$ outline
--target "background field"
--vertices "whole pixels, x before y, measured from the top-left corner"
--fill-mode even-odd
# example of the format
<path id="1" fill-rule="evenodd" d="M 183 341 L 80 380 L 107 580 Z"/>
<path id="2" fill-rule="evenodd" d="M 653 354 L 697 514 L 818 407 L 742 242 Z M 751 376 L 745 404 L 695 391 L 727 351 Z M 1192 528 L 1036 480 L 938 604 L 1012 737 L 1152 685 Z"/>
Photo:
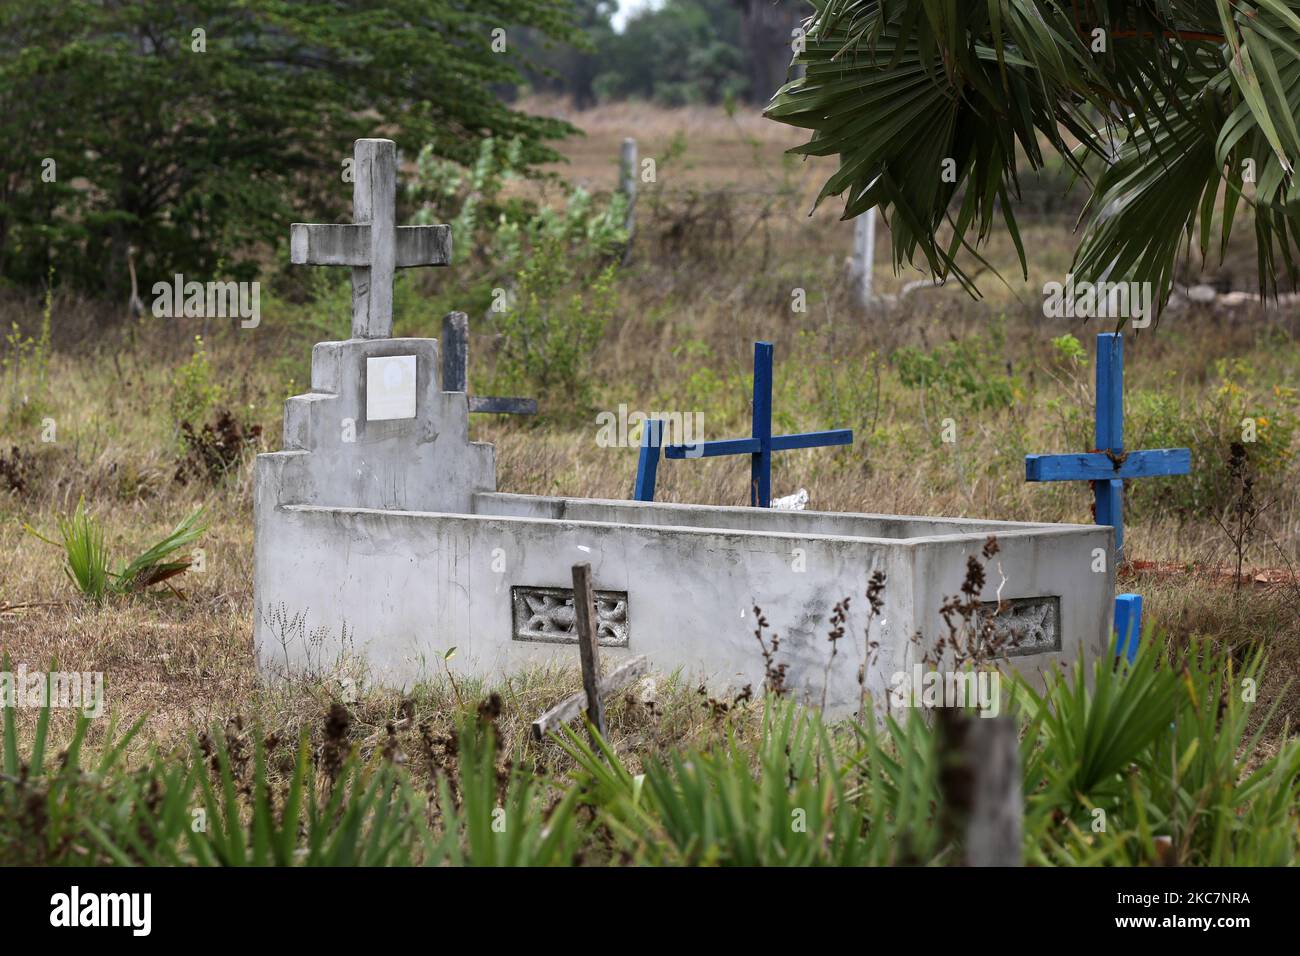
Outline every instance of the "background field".
<path id="1" fill-rule="evenodd" d="M 703 107 L 667 111 L 629 104 L 576 113 L 539 101 L 535 110 L 562 112 L 586 133 L 559 146 L 571 161 L 553 172 L 597 192 L 610 190 L 621 139 L 635 136 L 642 156 L 657 158 L 657 182 L 642 187 L 633 255 L 616 276 L 617 305 L 586 370 L 591 395 L 583 408 L 546 395 L 537 422 L 476 417 L 473 437 L 496 443 L 500 491 L 620 498 L 630 495 L 637 450 L 598 447 L 594 415 L 604 409 L 703 411 L 707 438 L 742 434 L 747 425 L 751 343 L 760 337 L 776 343 L 776 423 L 781 430 L 853 427 L 853 447 L 778 455 L 773 494 L 807 488 L 814 509 L 1089 522 L 1087 488 L 1024 483 L 1022 455 L 1091 447 L 1091 339 L 1101 325 L 1042 317 L 1042 284 L 1068 271 L 1077 201 L 1059 178 L 1026 181 L 1028 279 L 1019 274 L 1010 242 L 996 235 L 983 252 L 1007 281 L 981 274 L 982 302 L 955 289 L 905 288 L 925 274 L 889 269 L 888 231 L 882 223 L 877 246 L 877 290 L 896 299 L 865 313 L 854 303 L 844 270 L 853 226 L 838 221 L 839 199 L 808 215 L 827 169 L 783 155 L 798 135 L 752 114 Z M 311 343 L 347 335 L 347 277 L 320 275 L 307 302 L 301 278 L 268 254 L 260 327 L 245 331 L 223 321 L 131 318 L 125 308 L 52 294 L 48 302 L 6 293 L 0 319 L 17 327 L 6 345 L 0 437 L 0 648 L 29 667 L 105 671 L 109 706 L 125 718 L 150 715 L 135 748 L 178 746 L 193 729 L 239 717 L 281 734 L 313 728 L 332 699 L 357 697 L 352 735 L 367 751 L 381 745 L 387 722 L 451 724 L 456 711 L 473 708 L 484 688 L 450 685 L 437 674 L 408 696 L 326 679 L 264 689 L 255 675 L 251 644 L 251 452 L 280 448 L 281 402 L 306 388 Z M 1295 308 L 1186 304 L 1167 311 L 1158 327 L 1127 335 L 1127 434 L 1129 447 L 1192 446 L 1194 477 L 1147 480 L 1127 496 L 1129 557 L 1170 566 L 1123 582 L 1146 596 L 1149 619 L 1180 642 L 1198 634 L 1243 651 L 1263 644 L 1271 653 L 1259 696 L 1280 703 L 1279 720 L 1300 710 L 1300 588 L 1286 574 L 1300 563 L 1300 471 L 1294 453 L 1300 349 Z M 60 553 L 24 530 L 29 524 L 47 535 L 82 496 L 106 524 L 115 551 L 141 549 L 202 503 L 212 523 L 202 542 L 206 569 L 147 595 L 97 608 L 80 601 L 63 574 Z M 662 744 L 722 734 L 720 720 L 690 685 L 661 678 L 647 705 L 642 688 L 616 703 L 610 737 L 632 756 Z M 203 395 L 208 422 L 227 410 L 243 435 L 260 426 L 237 465 L 217 481 L 185 468 L 177 421 L 178 396 Z M 398 295 L 397 334 L 438 336 L 442 313 L 476 297 L 473 251 L 447 274 L 407 276 Z M 743 462 L 664 463 L 658 490 L 662 500 L 740 504 L 748 498 Z M 501 688 L 508 745 L 521 744 L 526 722 L 579 683 L 574 672 L 527 674 Z M 1229 533 L 1243 489 L 1228 467 L 1246 417 L 1257 422 L 1258 440 L 1246 446 L 1257 527 L 1241 549 L 1248 576 L 1240 586 L 1214 569 L 1235 567 L 1238 550 Z M 487 315 L 472 315 L 472 387 L 484 394 L 498 385 L 496 335 Z M 1254 290 L 1251 247 L 1235 245 L 1202 275 L 1224 289 Z M 555 187 L 519 182 L 512 189 L 547 202 Z M 557 748 L 547 745 L 524 752 L 562 764 Z M 807 313 L 790 309 L 795 289 L 806 291 Z M 41 442 L 45 418 L 55 421 L 57 441 Z M 944 420 L 956 426 L 957 442 L 941 441 Z M 200 335 L 208 369 L 193 358 Z M 18 715 L 26 733 L 35 717 Z"/>

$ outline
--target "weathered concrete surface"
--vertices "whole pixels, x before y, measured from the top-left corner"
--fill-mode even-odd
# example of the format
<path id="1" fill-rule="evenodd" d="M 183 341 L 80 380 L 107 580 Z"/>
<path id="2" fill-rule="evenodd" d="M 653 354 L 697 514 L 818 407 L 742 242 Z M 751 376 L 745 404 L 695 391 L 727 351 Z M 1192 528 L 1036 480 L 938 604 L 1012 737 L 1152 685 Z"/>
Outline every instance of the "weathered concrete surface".
<path id="1" fill-rule="evenodd" d="M 284 440 L 286 451 L 258 456 L 256 471 L 257 514 L 279 502 L 418 510 L 470 512 L 473 493 L 495 488 L 494 452 L 490 444 L 468 442 L 468 411 L 463 394 L 442 392 L 438 379 L 440 363 L 436 339 L 352 340 L 318 343 L 313 350 L 311 393 L 290 398 L 285 405 Z M 416 356 L 416 418 L 380 421 L 366 421 L 366 358 L 411 355 Z"/>
<path id="2" fill-rule="evenodd" d="M 618 522 L 622 523 L 724 528 L 775 533 L 810 533 L 873 538 L 912 538 L 933 535 L 970 534 L 1001 534 L 1021 530 L 1039 531 L 1068 526 L 972 519 L 782 510 L 732 506 L 715 506 L 602 499 L 575 499 L 494 493 L 475 495 L 475 510 L 482 513 L 527 517 Z"/>
<path id="3" fill-rule="evenodd" d="M 396 147 L 389 139 L 361 139 L 354 149 L 354 224 L 291 227 L 291 260 L 353 269 L 353 338 L 314 347 L 311 391 L 285 402 L 284 451 L 258 456 L 255 478 L 255 646 L 265 672 L 327 671 L 345 659 L 364 661 L 374 679 L 400 686 L 440 672 L 449 647 L 462 650 L 450 664 L 463 672 L 498 676 L 543 660 L 577 660 L 572 604 L 565 601 L 573 563 L 591 562 L 595 578 L 598 636 L 613 664 L 640 653 L 663 671 L 681 669 L 720 688 L 759 685 L 765 674 L 754 622 L 757 604 L 782 642 L 777 661 L 788 666 L 787 683 L 796 694 L 840 714 L 857 709 L 860 666 L 878 703 L 893 673 L 906 672 L 947 629 L 939 607 L 962 587 L 967 561 L 994 534 L 1002 548 L 988 570 L 982 601 L 1010 600 L 995 622 L 1029 639 L 1010 663 L 1028 671 L 1107 652 L 1114 584 L 1111 528 L 497 495 L 492 448 L 468 441 L 468 400 L 463 390 L 443 391 L 437 341 L 391 338 L 394 269 L 450 262 L 452 236 L 446 226 L 398 227 L 395 219 Z M 886 574 L 883 612 L 867 634 L 866 584 L 875 570 Z M 832 608 L 850 598 L 846 632 L 833 661 L 827 636 Z"/>
<path id="4" fill-rule="evenodd" d="M 327 670 L 344 656 L 362 659 L 374 680 L 399 687 L 441 673 L 446 650 L 459 648 L 449 665 L 460 672 L 498 677 L 542 661 L 577 661 L 577 647 L 557 630 L 554 643 L 535 637 L 555 624 L 546 613 L 529 624 L 527 640 L 516 633 L 514 588 L 569 588 L 573 563 L 591 562 L 597 590 L 626 596 L 627 645 L 601 648 L 612 666 L 641 653 L 663 672 L 680 669 L 718 689 L 760 685 L 764 677 L 753 609 L 757 604 L 782 642 L 777 662 L 788 664 L 788 684 L 802 697 L 840 714 L 857 710 L 859 668 L 865 663 L 872 695 L 880 701 L 891 675 L 922 659 L 928 640 L 947 632 L 939 611 L 945 597 L 958 594 L 970 557 L 994 534 L 1002 550 L 990 564 L 982 599 L 1059 598 L 1059 646 L 1014 657 L 1009 663 L 1030 672 L 1106 651 L 1114 586 L 1113 570 L 1092 571 L 1097 548 L 1109 555 L 1112 530 L 1100 527 L 554 498 L 496 493 L 492 448 L 468 442 L 466 395 L 440 390 L 438 343 L 428 339 L 368 340 L 321 343 L 313 353 L 312 392 L 286 402 L 285 451 L 258 456 L 255 492 L 255 644 L 266 673 Z M 416 357 L 416 417 L 366 422 L 367 359 L 398 355 Z M 867 581 L 876 569 L 886 573 L 883 611 L 871 627 L 879 651 L 866 660 Z M 836 602 L 851 598 L 845 636 L 832 663 L 828 620 Z"/>
<path id="5" fill-rule="evenodd" d="M 826 685 L 828 705 L 838 714 L 857 709 L 857 671 L 865 659 L 866 581 L 877 568 L 887 574 L 884 612 L 871 631 L 881 648 L 869 671 L 871 689 L 879 696 L 892 673 L 908 670 L 924 651 L 912 638 L 918 629 L 931 638 L 945 632 L 938 610 L 945 596 L 959 592 L 968 555 L 979 553 L 987 532 L 899 540 L 513 517 L 291 506 L 277 510 L 270 524 L 276 547 L 258 569 L 274 583 L 263 596 L 293 602 L 289 610 L 306 615 L 306 631 L 347 629 L 379 681 L 401 685 L 435 674 L 448 647 L 459 648 L 453 663 L 461 672 L 502 676 L 536 661 L 576 659 L 576 646 L 513 640 L 511 586 L 565 587 L 572 563 L 591 561 L 598 590 L 627 591 L 631 638 L 626 648 L 601 648 L 613 662 L 645 653 L 660 670 L 682 669 L 719 687 L 760 686 L 764 672 L 752 608 L 758 604 L 781 640 L 780 662 L 789 663 L 789 684 L 814 703 Z M 1001 547 L 983 594 L 985 600 L 1048 595 L 1061 596 L 1061 651 L 1014 658 L 1012 663 L 1033 672 L 1056 661 L 1073 661 L 1082 645 L 1090 657 L 1105 650 L 1113 576 L 1091 572 L 1085 559 L 1093 547 L 1108 547 L 1109 528 L 1070 526 L 1017 530 L 997 536 Z M 827 680 L 829 612 L 843 597 L 852 597 L 847 631 Z M 317 663 L 263 636 L 258 645 L 272 669 Z M 542 498 L 547 507 L 580 507 L 583 501 Z"/>
<path id="6" fill-rule="evenodd" d="M 367 267 L 371 259 L 372 236 L 370 224 L 317 224 L 295 223 L 291 225 L 290 250 L 292 264 L 349 266 L 359 268 Z M 450 265 L 452 258 L 452 241 L 450 227 L 445 225 L 399 226 L 395 229 L 394 267 L 401 268 Z"/>

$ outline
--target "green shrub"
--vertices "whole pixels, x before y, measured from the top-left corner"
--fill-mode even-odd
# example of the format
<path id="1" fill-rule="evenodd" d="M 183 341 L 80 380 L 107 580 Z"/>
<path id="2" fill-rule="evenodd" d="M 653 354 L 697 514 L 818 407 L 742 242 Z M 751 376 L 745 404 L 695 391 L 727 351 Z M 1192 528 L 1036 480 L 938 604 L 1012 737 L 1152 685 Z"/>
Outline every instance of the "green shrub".
<path id="1" fill-rule="evenodd" d="M 945 401 L 957 402 L 956 409 L 979 411 L 1013 407 L 1023 396 L 1023 387 L 1019 378 L 1010 374 L 1006 368 L 1004 322 L 993 323 L 991 332 L 947 342 L 930 351 L 907 345 L 894 352 L 890 359 L 903 385 Z"/>
<path id="2" fill-rule="evenodd" d="M 288 784 L 277 788 L 270 769 L 277 738 L 246 733 L 237 721 L 195 738 L 187 754 L 163 755 L 151 750 L 136 771 L 125 767 L 123 753 L 143 725 L 143 718 L 121 735 L 111 720 L 96 761 L 83 752 L 90 719 L 80 714 L 66 756 L 56 768 L 45 761 L 50 710 L 48 703 L 40 712 L 31 753 L 19 754 L 13 707 L 4 708 L 0 802 L 0 864 L 269 866 L 550 865 L 573 862 L 577 839 L 572 794 L 543 812 L 536 782 L 522 771 L 498 769 L 495 731 L 490 722 L 471 716 L 459 727 L 459 771 L 453 781 L 443 775 L 430 793 L 417 792 L 405 770 L 384 751 L 367 761 L 329 730 L 321 759 L 315 761 L 305 735 L 292 754 Z"/>
<path id="3" fill-rule="evenodd" d="M 494 321 L 501 336 L 494 387 L 501 392 L 535 394 L 549 412 L 584 414 L 592 398 L 591 362 L 618 304 L 612 264 L 590 282 L 581 285 L 566 258 L 564 245 L 554 238 L 543 241 L 519 274 L 514 296 Z"/>
<path id="4" fill-rule="evenodd" d="M 1246 464 L 1262 493 L 1274 492 L 1294 460 L 1292 449 L 1300 420 L 1296 389 L 1288 386 L 1256 387 L 1254 370 L 1243 359 L 1223 360 L 1215 362 L 1216 379 L 1201 402 L 1193 402 L 1169 389 L 1134 391 L 1127 400 L 1126 446 L 1135 448 L 1190 447 L 1193 466 L 1190 475 L 1129 483 L 1126 492 L 1137 519 L 1148 513 L 1176 511 L 1184 516 L 1218 515 L 1232 498 L 1236 481 L 1232 472 L 1232 446 L 1239 443 L 1245 451 Z"/>
<path id="5" fill-rule="evenodd" d="M 780 697 L 766 696 L 762 735 L 753 754 L 739 746 L 733 736 L 719 751 L 675 753 L 646 759 L 644 773 L 634 776 L 604 740 L 594 747 L 567 727 L 562 744 L 579 765 L 576 780 L 626 853 L 639 862 L 660 865 L 806 866 L 811 865 L 885 865 L 927 858 L 934 852 L 933 828 L 928 826 L 934 800 L 935 764 L 931 744 L 920 718 L 889 724 L 889 742 L 909 759 L 899 760 L 887 754 L 874 734 L 861 734 L 862 746 L 842 739 L 838 747 L 817 714 Z"/>
<path id="6" fill-rule="evenodd" d="M 188 424 L 192 427 L 199 427 L 208 414 L 222 398 L 222 388 L 215 381 L 204 343 L 200 336 L 195 336 L 191 358 L 177 370 L 172 379 L 172 391 L 169 406 L 170 415 L 179 436 L 183 425 Z"/>
<path id="7" fill-rule="evenodd" d="M 1028 862 L 1045 864 L 1295 865 L 1300 844 L 1300 741 L 1288 739 L 1276 753 L 1262 759 L 1255 750 L 1273 711 L 1260 720 L 1251 718 L 1262 657 L 1256 653 L 1240 668 L 1230 653 L 1197 641 L 1177 656 L 1148 629 L 1135 663 L 1116 667 L 1099 658 L 1090 669 L 1078 665 L 1070 678 L 1056 671 L 1041 694 L 1022 679 L 1015 682 L 1016 709 L 1028 720 L 1021 751 L 1027 805 L 1025 827 Z"/>
<path id="8" fill-rule="evenodd" d="M 406 186 L 407 196 L 419 206 L 411 221 L 417 224 L 450 223 L 457 248 L 467 250 L 474 259 L 477 273 L 485 273 L 491 287 L 509 279 L 526 266 L 529 254 L 551 245 L 560 245 L 569 268 L 582 276 L 602 270 L 629 239 L 624 228 L 627 200 L 618 192 L 599 202 L 587 190 L 554 180 L 547 187 L 559 192 L 559 203 L 540 203 L 508 195 L 505 188 L 528 173 L 521 140 L 504 143 L 488 137 L 481 142 L 477 160 L 470 170 L 436 156 L 428 145 L 418 155 L 414 174 Z"/>
<path id="9" fill-rule="evenodd" d="M 65 572 L 81 594 L 96 604 L 101 604 L 110 593 L 120 595 L 143 590 L 183 573 L 190 568 L 190 560 L 171 560 L 195 542 L 207 529 L 202 507 L 196 508 L 167 535 L 115 571 L 110 570 L 110 559 L 102 527 L 86 508 L 83 497 L 73 514 L 57 516 L 59 540 L 55 541 L 42 535 L 29 525 L 24 527 L 32 535 L 63 550 L 65 558 Z"/>

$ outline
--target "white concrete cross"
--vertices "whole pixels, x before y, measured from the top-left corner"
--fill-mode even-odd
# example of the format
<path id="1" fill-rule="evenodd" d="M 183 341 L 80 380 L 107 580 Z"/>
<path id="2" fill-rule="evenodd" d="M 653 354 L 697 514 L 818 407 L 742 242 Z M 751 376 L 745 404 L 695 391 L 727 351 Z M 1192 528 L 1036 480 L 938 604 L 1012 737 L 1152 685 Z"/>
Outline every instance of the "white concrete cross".
<path id="1" fill-rule="evenodd" d="M 451 231 L 448 225 L 395 226 L 396 144 L 389 139 L 358 139 L 354 147 L 354 168 L 353 225 L 292 223 L 291 228 L 291 263 L 297 264 L 352 266 L 353 303 L 352 338 L 385 338 L 391 336 L 394 269 L 451 264 Z"/>

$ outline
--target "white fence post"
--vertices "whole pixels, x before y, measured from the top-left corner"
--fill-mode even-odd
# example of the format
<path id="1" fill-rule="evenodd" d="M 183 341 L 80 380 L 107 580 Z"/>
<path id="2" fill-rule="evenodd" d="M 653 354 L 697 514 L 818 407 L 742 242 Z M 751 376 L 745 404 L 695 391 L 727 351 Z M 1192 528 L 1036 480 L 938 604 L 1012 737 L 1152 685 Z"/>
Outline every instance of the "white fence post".
<path id="1" fill-rule="evenodd" d="M 868 308 L 874 301 L 873 278 L 875 230 L 877 211 L 874 207 L 854 220 L 854 244 L 852 274 L 856 286 L 858 301 L 863 308 Z"/>
<path id="2" fill-rule="evenodd" d="M 638 149 L 636 139 L 628 137 L 623 140 L 620 153 L 619 182 L 619 191 L 625 196 L 627 203 L 624 226 L 628 236 L 624 257 L 624 262 L 630 254 L 635 226 L 635 209 L 637 194 Z"/>

